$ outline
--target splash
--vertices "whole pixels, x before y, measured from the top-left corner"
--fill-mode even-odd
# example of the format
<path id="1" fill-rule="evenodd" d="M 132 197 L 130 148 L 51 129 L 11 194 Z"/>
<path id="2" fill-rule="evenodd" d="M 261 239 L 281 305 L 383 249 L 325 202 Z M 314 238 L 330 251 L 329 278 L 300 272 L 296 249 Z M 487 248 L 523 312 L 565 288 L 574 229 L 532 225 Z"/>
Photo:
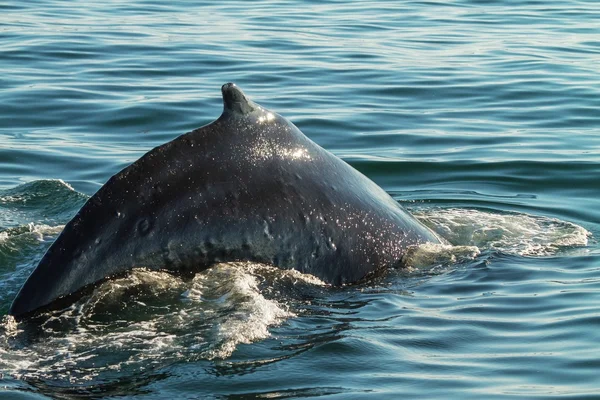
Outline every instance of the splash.
<path id="1" fill-rule="evenodd" d="M 75 190 L 68 184 L 61 180 L 39 180 L 26 183 L 13 188 L 0 190 L 0 227 L 9 227 L 19 225 L 24 225 L 34 220 L 37 224 L 46 224 L 50 225 L 65 224 L 82 205 L 87 200 L 88 196 Z"/>
<path id="2" fill-rule="evenodd" d="M 417 218 L 453 245 L 458 246 L 475 246 L 482 250 L 495 250 L 525 256 L 550 256 L 568 248 L 586 246 L 591 235 L 586 229 L 573 223 L 552 218 L 521 213 L 495 213 L 472 209 L 463 209 L 452 208 L 448 209 L 430 209 L 420 210 L 414 213 Z"/>
<path id="3" fill-rule="evenodd" d="M 105 282 L 88 295 L 67 308 L 45 315 L 35 328 L 6 316 L 0 324 L 0 371 L 13 378 L 77 386 L 92 386 L 155 370 L 173 363 L 228 359 L 243 345 L 269 338 L 275 328 L 294 317 L 304 306 L 293 303 L 295 294 L 300 298 L 328 286 L 314 276 L 254 263 L 227 263 L 217 265 L 190 278 L 174 276 L 165 272 L 137 269 L 123 277 Z M 590 234 L 580 226 L 556 219 L 515 213 L 496 213 L 465 209 L 426 209 L 415 212 L 418 218 L 451 244 L 437 245 L 429 244 L 410 249 L 402 260 L 413 270 L 439 265 L 450 265 L 475 258 L 481 251 L 490 249 L 524 255 L 552 255 L 566 248 L 586 245 Z M 45 249 L 86 197 L 59 181 L 39 181 L 7 191 L 0 191 L 0 226 L 6 227 L 0 234 L 0 257 L 5 270 L 0 272 L 0 299 L 7 305 Z"/>
<path id="4" fill-rule="evenodd" d="M 59 197 L 66 192 L 72 192 L 77 193 L 72 186 L 61 179 L 48 179 L 29 182 L 10 189 L 7 189 L 0 191 L 0 205 L 11 204 L 23 204 L 40 198 Z"/>
<path id="5" fill-rule="evenodd" d="M 10 303 L 38 260 L 40 259 L 43 253 L 52 241 L 63 229 L 63 225 L 53 226 L 42 224 L 29 223 L 24 225 L 6 229 L 0 232 L 0 303 L 5 304 L 10 304 Z"/>
<path id="6" fill-rule="evenodd" d="M 184 295 L 186 299 L 192 302 L 202 301 L 211 303 L 216 322 L 212 333 L 213 339 L 209 349 L 202 354 L 208 359 L 223 359 L 229 357 L 235 350 L 238 344 L 246 344 L 269 337 L 269 326 L 276 325 L 295 315 L 275 300 L 265 298 L 260 292 L 257 272 L 264 270 L 277 273 L 276 268 L 248 263 L 228 263 L 209 269 L 207 273 L 198 275 L 194 279 L 191 288 Z"/>
<path id="7" fill-rule="evenodd" d="M 312 276 L 254 263 L 222 263 L 188 279 L 177 277 L 165 272 L 136 269 L 124 277 L 104 282 L 89 295 L 65 309 L 48 313 L 36 327 L 35 339 L 31 340 L 31 327 L 25 322 L 17 322 L 11 317 L 5 317 L 0 326 L 0 370 L 16 379 L 35 380 L 56 380 L 77 385 L 84 385 L 115 379 L 122 375 L 136 374 L 176 362 L 223 359 L 230 357 L 240 344 L 246 344 L 267 338 L 271 335 L 270 330 L 295 315 L 288 305 L 289 297 L 286 293 L 273 293 L 270 289 L 282 282 L 286 285 L 326 285 Z"/>
<path id="8" fill-rule="evenodd" d="M 20 226 L 14 228 L 10 228 L 0 232 L 0 246 L 5 246 L 9 249 L 19 250 L 21 242 L 32 242 L 30 241 L 44 242 L 49 240 L 61 232 L 64 227 L 63 225 L 51 226 L 44 224 L 35 224 L 31 222 L 30 223 Z"/>
<path id="9" fill-rule="evenodd" d="M 426 243 L 422 245 L 409 248 L 403 257 L 402 261 L 408 272 L 438 265 L 448 265 L 462 262 L 474 259 L 480 254 L 479 248 L 475 246 L 456 246 L 444 244 Z"/>

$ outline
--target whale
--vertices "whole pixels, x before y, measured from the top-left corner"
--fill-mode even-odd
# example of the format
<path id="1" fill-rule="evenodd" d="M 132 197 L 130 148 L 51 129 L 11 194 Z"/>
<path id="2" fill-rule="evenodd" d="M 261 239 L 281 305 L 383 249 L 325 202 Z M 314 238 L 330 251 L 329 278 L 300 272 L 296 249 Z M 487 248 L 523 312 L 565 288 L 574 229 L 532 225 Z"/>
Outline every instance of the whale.
<path id="1" fill-rule="evenodd" d="M 113 176 L 87 201 L 57 237 L 23 285 L 10 307 L 9 314 L 17 318 L 25 318 L 52 307 L 55 302 L 69 298 L 106 280 L 122 275 L 135 268 L 145 268 L 183 274 L 197 273 L 217 263 L 239 261 L 257 262 L 311 274 L 332 285 L 346 285 L 363 281 L 383 269 L 402 266 L 402 260 L 408 249 L 427 242 L 441 243 L 442 239 L 418 221 L 374 182 L 342 160 L 312 141 L 287 119 L 255 103 L 234 83 L 222 85 L 223 112 L 214 122 L 184 134 L 151 150 L 136 161 Z"/>

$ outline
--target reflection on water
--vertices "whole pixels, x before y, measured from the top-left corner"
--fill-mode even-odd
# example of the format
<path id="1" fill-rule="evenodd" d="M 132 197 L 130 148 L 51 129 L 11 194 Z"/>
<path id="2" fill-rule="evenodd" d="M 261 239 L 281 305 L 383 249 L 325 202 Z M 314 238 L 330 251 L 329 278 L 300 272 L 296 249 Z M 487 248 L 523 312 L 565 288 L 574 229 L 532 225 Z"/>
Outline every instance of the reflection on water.
<path id="1" fill-rule="evenodd" d="M 8 2 L 0 4 L 0 49 L 2 56 L 0 131 L 0 310 L 4 316 L 17 290 L 65 223 L 108 178 L 152 148 L 215 119 L 222 111 L 219 89 L 224 82 L 237 82 L 257 102 L 286 116 L 308 136 L 370 177 L 450 243 L 411 250 L 406 260 L 412 268 L 390 271 L 359 285 L 333 289 L 311 277 L 249 264 L 225 264 L 190 279 L 141 270 L 103 285 L 71 306 L 28 324 L 3 321 L 0 334 L 0 395 L 42 398 L 93 398 L 127 396 L 141 398 L 370 397 L 389 398 L 595 398 L 599 392 L 597 355 L 600 254 L 599 248 L 600 100 L 598 21 L 600 3 L 594 1 L 484 2 L 463 0 L 423 2 L 233 2 L 219 3 L 137 0 L 123 4 L 112 2 Z M 284 155 L 302 161 L 301 151 Z"/>

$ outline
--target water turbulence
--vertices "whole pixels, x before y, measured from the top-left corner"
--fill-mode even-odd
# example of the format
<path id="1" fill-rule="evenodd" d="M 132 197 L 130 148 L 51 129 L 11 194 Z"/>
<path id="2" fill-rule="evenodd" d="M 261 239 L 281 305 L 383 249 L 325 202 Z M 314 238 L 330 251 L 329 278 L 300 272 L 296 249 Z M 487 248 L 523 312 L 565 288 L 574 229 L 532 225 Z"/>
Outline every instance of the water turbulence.
<path id="1" fill-rule="evenodd" d="M 272 339 L 273 331 L 287 324 L 282 340 L 288 345 L 272 345 L 262 363 L 284 357 L 289 351 L 312 345 L 293 343 L 300 329 L 292 321 L 315 312 L 310 303 L 323 303 L 325 309 L 333 306 L 329 303 L 339 292 L 352 297 L 353 288 L 333 288 L 311 275 L 250 262 L 220 263 L 198 274 L 181 276 L 138 268 L 121 277 L 104 282 L 63 310 L 48 311 L 32 320 L 18 322 L 6 315 L 0 327 L 0 370 L 8 376 L 37 385 L 70 385 L 83 389 L 160 371 L 167 366 L 178 363 L 231 360 L 241 347 Z M 590 233 L 578 225 L 552 218 L 525 214 L 454 208 L 423 208 L 413 211 L 417 218 L 446 240 L 446 244 L 420 246 L 410 249 L 404 260 L 409 267 L 403 277 L 427 271 L 435 274 L 439 266 L 467 265 L 484 251 L 496 251 L 522 256 L 547 256 L 588 244 Z M 0 253 L 19 273 L 3 273 L 0 283 L 6 290 L 2 297 L 11 297 L 62 227 L 64 209 L 56 206 L 39 219 L 40 209 L 48 208 L 48 203 L 41 202 L 30 208 L 23 206 L 24 200 L 35 198 L 28 190 L 47 183 L 31 185 L 17 196 L 3 193 L 0 206 L 6 208 L 4 230 L 0 234 Z M 59 196 L 72 198 L 71 210 L 86 197 L 56 181 L 49 186 L 58 190 Z M 33 219 L 41 223 L 24 222 Z"/>
<path id="2" fill-rule="evenodd" d="M 47 248 L 63 229 L 64 223 L 70 219 L 74 211 L 85 202 L 87 196 L 74 190 L 71 186 L 61 180 L 39 180 L 20 185 L 16 187 L 0 191 L 0 265 L 4 267 L 0 271 L 0 299 L 3 304 L 11 301 L 35 265 L 43 255 Z"/>
<path id="3" fill-rule="evenodd" d="M 265 265 L 249 263 L 222 263 L 187 280 L 164 272 L 135 269 L 124 277 L 104 282 L 91 293 L 66 309 L 47 313 L 30 322 L 17 323 L 10 317 L 5 317 L 2 327 L 0 369 L 21 380 L 58 379 L 77 384 L 84 384 L 91 381 L 116 379 L 123 374 L 139 373 L 181 361 L 224 359 L 231 355 L 238 345 L 251 343 L 269 337 L 269 328 L 282 323 L 295 315 L 289 306 L 290 298 L 272 290 L 280 284 L 294 286 L 319 286 L 324 284 L 313 277 L 294 271 L 284 271 Z"/>
<path id="4" fill-rule="evenodd" d="M 582 227 L 573 223 L 553 218 L 520 213 L 496 212 L 485 211 L 474 209 L 448 208 L 433 208 L 415 212 L 414 215 L 422 222 L 452 244 L 458 246 L 475 246 L 482 250 L 492 250 L 525 256 L 549 256 L 570 249 L 587 245 L 591 233 Z"/>

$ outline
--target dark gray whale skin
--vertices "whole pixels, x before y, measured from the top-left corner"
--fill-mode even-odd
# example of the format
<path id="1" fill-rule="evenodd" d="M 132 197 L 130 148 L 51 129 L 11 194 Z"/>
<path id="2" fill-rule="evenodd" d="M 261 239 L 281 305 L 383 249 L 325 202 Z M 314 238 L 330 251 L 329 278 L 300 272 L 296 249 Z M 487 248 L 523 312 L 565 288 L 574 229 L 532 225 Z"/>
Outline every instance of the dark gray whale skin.
<path id="1" fill-rule="evenodd" d="M 353 283 L 382 268 L 401 265 L 401 259 L 408 247 L 426 242 L 440 243 L 436 235 L 417 221 L 383 190 L 359 172 L 309 139 L 288 120 L 251 102 L 236 85 L 229 83 L 222 87 L 224 111 L 217 120 L 155 148 L 115 175 L 86 203 L 54 242 L 19 292 L 8 313 L 16 317 L 27 316 L 59 299 L 105 279 L 138 267 L 185 272 L 201 271 L 218 262 L 249 260 L 312 274 L 333 285 Z"/>

